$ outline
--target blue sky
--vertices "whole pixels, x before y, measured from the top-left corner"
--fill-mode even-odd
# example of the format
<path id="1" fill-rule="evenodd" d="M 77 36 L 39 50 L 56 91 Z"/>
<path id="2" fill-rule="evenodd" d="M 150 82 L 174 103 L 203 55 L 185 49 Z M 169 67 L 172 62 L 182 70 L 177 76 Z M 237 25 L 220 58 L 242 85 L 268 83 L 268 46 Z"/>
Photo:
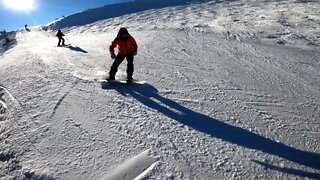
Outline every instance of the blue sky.
<path id="1" fill-rule="evenodd" d="M 6 6 L 5 3 L 6 0 L 0 0 L 0 30 L 4 29 L 8 31 L 16 30 L 24 27 L 25 23 L 31 26 L 46 24 L 58 18 L 76 13 L 85 10 L 89 8 L 99 7 L 104 5 L 125 2 L 131 0 L 34 0 L 34 8 L 30 10 L 16 10 Z M 12 0 L 8 2 L 12 2 Z"/>

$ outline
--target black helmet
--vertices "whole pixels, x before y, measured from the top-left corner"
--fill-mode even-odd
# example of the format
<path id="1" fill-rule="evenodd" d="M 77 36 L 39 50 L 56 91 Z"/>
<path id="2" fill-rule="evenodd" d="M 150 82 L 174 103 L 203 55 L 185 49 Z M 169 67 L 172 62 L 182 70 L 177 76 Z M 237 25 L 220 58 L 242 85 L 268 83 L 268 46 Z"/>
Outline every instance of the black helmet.
<path id="1" fill-rule="evenodd" d="M 119 34 L 128 34 L 128 30 L 124 27 L 122 27 L 121 29 L 120 27 Z"/>

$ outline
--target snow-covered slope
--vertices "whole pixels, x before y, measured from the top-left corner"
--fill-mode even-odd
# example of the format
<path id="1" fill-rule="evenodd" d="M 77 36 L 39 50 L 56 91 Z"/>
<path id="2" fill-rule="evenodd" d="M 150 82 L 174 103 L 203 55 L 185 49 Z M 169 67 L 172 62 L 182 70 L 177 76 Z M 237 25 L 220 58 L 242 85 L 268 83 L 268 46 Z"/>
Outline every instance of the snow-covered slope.
<path id="1" fill-rule="evenodd" d="M 116 17 L 123 15 L 130 14 L 137 12 L 142 12 L 146 10 L 153 9 L 157 9 L 166 7 L 170 6 L 185 5 L 196 2 L 205 2 L 209 0 L 206 0 L 163 0 L 135 0 L 129 2 L 110 5 L 98 8 L 91 9 L 69 16 L 65 18 L 61 21 L 57 21 L 49 24 L 46 28 L 52 28 L 56 29 L 69 27 L 72 26 L 79 26 L 95 22 L 99 20 Z"/>
<path id="2" fill-rule="evenodd" d="M 57 40 L 53 32 L 35 28 L 28 32 L 21 31 L 16 33 L 17 44 L 0 55 L 0 178 L 5 179 L 21 178 L 31 179 L 197 179 L 320 179 L 319 122 L 320 83 L 319 20 L 319 3 L 315 1 L 289 1 L 212 1 L 157 8 L 95 22 L 90 24 L 74 26 L 72 18 L 66 18 L 49 27 L 54 28 L 65 23 L 66 40 L 71 46 L 62 48 L 55 47 Z M 112 61 L 109 56 L 108 47 L 121 26 L 126 26 L 139 43 L 139 50 L 135 60 L 134 78 L 148 81 L 143 85 L 101 84 L 94 82 L 93 78 L 106 77 Z M 125 62 L 120 67 L 117 78 L 125 78 Z"/>
<path id="3" fill-rule="evenodd" d="M 79 29 L 84 29 L 80 32 L 89 32 L 114 31 L 114 28 L 123 26 L 128 27 L 132 30 L 153 30 L 166 29 L 185 30 L 192 29 L 201 32 L 210 32 L 221 33 L 231 40 L 243 40 L 248 38 L 254 40 L 293 46 L 300 48 L 319 48 L 320 44 L 320 32 L 319 1 L 305 0 L 265 1 L 261 0 L 239 1 L 222 1 L 218 0 L 214 1 L 196 0 L 189 1 L 181 0 L 170 1 L 156 0 L 151 1 L 139 0 L 135 2 L 120 4 L 94 9 L 70 16 L 44 27 L 44 29 L 74 28 Z M 89 24 L 108 17 L 117 17 L 107 19 L 93 24 Z M 158 9 L 162 7 L 170 6 L 170 3 L 173 7 Z M 121 15 L 136 12 L 135 14 L 120 16 Z"/>

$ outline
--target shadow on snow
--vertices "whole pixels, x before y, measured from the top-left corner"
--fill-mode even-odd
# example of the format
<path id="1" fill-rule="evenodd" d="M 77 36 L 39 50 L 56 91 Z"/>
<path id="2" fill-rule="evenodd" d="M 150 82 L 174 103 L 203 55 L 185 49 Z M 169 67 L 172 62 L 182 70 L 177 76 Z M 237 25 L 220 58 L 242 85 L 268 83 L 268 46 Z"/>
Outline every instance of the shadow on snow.
<path id="1" fill-rule="evenodd" d="M 65 47 L 67 47 L 67 48 L 73 51 L 74 51 L 85 53 L 89 53 L 83 49 L 79 47 L 75 47 L 71 45 L 69 45 Z"/>
<path id="2" fill-rule="evenodd" d="M 117 91 L 124 96 L 131 96 L 146 106 L 156 110 L 170 118 L 194 129 L 225 141 L 248 148 L 261 151 L 265 153 L 271 154 L 299 164 L 319 170 L 320 168 L 320 154 L 300 150 L 272 140 L 244 129 L 223 122 L 216 119 L 191 110 L 167 98 L 160 96 L 157 89 L 150 84 L 138 85 L 103 84 L 102 85 L 102 89 L 112 89 Z M 280 169 L 284 172 L 296 175 L 305 176 L 313 178 L 320 178 L 320 174 L 315 174 L 287 169 Z M 169 107 L 178 111 L 178 113 L 154 101 L 153 99 L 157 100 Z M 259 163 L 261 165 L 266 165 L 267 164 Z"/>
<path id="3" fill-rule="evenodd" d="M 268 169 L 277 171 L 281 172 L 295 175 L 303 177 L 306 177 L 314 179 L 320 179 L 320 174 L 316 173 L 309 172 L 305 172 L 300 170 L 289 168 L 284 167 L 280 167 L 263 162 L 255 160 L 251 160 L 254 162 L 262 166 L 263 166 Z"/>

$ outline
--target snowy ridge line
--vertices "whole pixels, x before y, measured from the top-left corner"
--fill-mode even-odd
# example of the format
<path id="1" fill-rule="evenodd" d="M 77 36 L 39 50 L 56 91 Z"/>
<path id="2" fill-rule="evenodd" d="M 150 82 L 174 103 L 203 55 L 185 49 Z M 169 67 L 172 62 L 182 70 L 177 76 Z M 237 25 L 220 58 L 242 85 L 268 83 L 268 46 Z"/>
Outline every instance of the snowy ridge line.
<path id="1" fill-rule="evenodd" d="M 147 149 L 141 153 L 129 159 L 119 166 L 106 176 L 100 179 L 101 180 L 132 180 L 132 179 L 136 180 L 140 179 L 152 171 L 158 162 L 156 159 L 150 157 L 149 155 L 150 149 Z"/>
<path id="2" fill-rule="evenodd" d="M 183 6 L 188 5 L 192 3 L 196 3 L 207 2 L 211 0 L 187 0 L 189 1 L 181 0 L 176 0 L 172 1 L 166 0 L 153 0 L 152 2 L 144 0 L 132 0 L 130 1 L 117 4 L 113 4 L 91 9 L 68 16 L 52 22 L 47 24 L 48 25 L 41 27 L 45 30 L 55 29 L 59 29 L 76 26 L 77 27 L 82 26 L 106 19 L 119 17 L 136 13 L 140 13 L 144 11 L 155 9 L 160 9 L 173 6 Z"/>

